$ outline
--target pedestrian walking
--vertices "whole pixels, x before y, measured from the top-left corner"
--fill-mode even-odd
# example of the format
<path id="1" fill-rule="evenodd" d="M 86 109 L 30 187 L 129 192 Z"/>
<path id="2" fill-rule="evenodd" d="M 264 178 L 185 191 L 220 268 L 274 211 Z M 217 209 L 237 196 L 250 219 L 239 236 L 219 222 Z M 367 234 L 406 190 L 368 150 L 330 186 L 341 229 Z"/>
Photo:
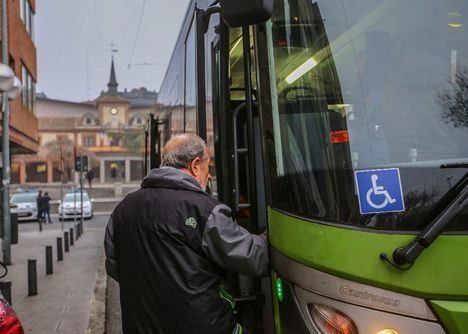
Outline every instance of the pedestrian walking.
<path id="1" fill-rule="evenodd" d="M 43 209 L 44 221 L 49 222 L 47 223 L 52 224 L 52 221 L 50 215 L 50 203 L 51 199 L 48 194 L 48 192 L 45 192 L 44 196 L 42 197 L 43 205 Z"/>
<path id="2" fill-rule="evenodd" d="M 92 182 L 95 176 L 93 169 L 91 169 L 87 171 L 86 176 L 87 181 L 88 179 L 88 183 L 90 190 L 92 187 Z"/>
<path id="3" fill-rule="evenodd" d="M 39 224 L 40 231 L 42 231 L 42 227 L 43 211 L 43 204 L 42 191 L 39 191 L 36 199 L 37 207 L 37 220 Z"/>
<path id="4" fill-rule="evenodd" d="M 113 166 L 112 164 L 110 174 L 112 180 L 114 180 L 117 176 L 117 168 L 114 164 Z"/>
<path id="5" fill-rule="evenodd" d="M 124 334 L 155 333 L 201 334 L 240 333 L 244 330 L 235 320 L 233 309 L 234 300 L 225 289 L 224 280 L 228 271 L 259 277 L 268 276 L 268 248 L 266 235 L 253 235 L 232 220 L 230 209 L 205 192 L 209 178 L 210 157 L 205 142 L 196 135 L 183 134 L 169 141 L 162 151 L 162 167 L 151 171 L 144 180 L 140 189 L 130 194 L 117 205 L 112 214 L 106 229 L 105 244 L 107 274 L 120 283 L 123 328 Z"/>

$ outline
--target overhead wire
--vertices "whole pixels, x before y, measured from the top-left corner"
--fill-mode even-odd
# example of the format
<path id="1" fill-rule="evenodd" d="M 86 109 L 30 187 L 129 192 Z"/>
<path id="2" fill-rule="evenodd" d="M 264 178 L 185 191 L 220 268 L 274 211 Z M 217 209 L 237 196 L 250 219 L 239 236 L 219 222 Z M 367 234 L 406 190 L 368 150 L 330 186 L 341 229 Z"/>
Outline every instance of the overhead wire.
<path id="1" fill-rule="evenodd" d="M 128 68 L 132 67 L 131 66 L 138 39 L 140 33 L 142 21 L 143 19 L 144 11 L 146 3 L 146 0 L 143 0 L 143 1 L 138 22 L 137 29 L 133 45 L 131 54 L 128 65 Z"/>

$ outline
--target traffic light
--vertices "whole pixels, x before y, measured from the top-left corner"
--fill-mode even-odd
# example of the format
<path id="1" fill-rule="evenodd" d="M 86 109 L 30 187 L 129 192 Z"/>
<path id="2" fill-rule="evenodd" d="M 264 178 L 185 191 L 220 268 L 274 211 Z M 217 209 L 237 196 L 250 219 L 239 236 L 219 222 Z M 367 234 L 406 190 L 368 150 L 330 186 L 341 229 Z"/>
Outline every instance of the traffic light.
<path id="1" fill-rule="evenodd" d="M 78 172 L 87 172 L 88 170 L 88 156 L 77 156 L 75 159 L 75 170 Z"/>

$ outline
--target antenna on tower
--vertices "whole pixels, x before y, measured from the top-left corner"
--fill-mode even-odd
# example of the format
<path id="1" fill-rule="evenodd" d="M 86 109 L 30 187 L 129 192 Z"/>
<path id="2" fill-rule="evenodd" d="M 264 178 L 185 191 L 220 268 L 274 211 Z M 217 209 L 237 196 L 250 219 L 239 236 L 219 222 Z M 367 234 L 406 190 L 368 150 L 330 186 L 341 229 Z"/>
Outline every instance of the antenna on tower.
<path id="1" fill-rule="evenodd" d="M 115 42 L 112 42 L 108 45 L 112 48 L 106 50 L 110 52 L 111 52 L 111 59 L 114 60 L 114 54 L 120 51 L 117 49 L 115 44 L 113 43 Z"/>

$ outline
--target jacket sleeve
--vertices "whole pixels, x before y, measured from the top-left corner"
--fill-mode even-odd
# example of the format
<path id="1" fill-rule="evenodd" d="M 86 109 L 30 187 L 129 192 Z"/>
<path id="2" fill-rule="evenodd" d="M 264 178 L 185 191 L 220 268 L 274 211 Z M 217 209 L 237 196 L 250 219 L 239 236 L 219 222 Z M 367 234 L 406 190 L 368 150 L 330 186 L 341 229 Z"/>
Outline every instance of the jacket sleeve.
<path id="1" fill-rule="evenodd" d="M 220 266 L 228 270 L 250 276 L 262 277 L 268 275 L 268 266 L 269 262 L 268 255 L 268 244 L 266 234 L 260 235 L 256 235 L 252 234 L 234 222 L 231 217 L 231 210 L 225 205 L 217 205 L 211 213 L 205 225 L 202 238 L 202 247 L 204 251 L 209 258 Z"/>
<path id="2" fill-rule="evenodd" d="M 119 282 L 115 252 L 114 241 L 114 228 L 113 215 L 111 215 L 108 222 L 105 233 L 105 237 L 104 244 L 105 248 L 106 260 L 105 265 L 107 274 L 115 280 Z"/>

